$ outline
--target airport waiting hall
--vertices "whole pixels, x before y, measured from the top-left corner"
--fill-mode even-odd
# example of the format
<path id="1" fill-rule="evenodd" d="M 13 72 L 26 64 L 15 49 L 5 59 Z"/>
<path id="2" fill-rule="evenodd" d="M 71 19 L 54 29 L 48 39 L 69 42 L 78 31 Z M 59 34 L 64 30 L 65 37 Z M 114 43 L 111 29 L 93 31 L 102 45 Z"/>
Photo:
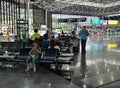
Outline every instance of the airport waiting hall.
<path id="1" fill-rule="evenodd" d="M 120 8 L 120 0 L 0 0 L 0 61 L 0 88 L 120 88 Z"/>

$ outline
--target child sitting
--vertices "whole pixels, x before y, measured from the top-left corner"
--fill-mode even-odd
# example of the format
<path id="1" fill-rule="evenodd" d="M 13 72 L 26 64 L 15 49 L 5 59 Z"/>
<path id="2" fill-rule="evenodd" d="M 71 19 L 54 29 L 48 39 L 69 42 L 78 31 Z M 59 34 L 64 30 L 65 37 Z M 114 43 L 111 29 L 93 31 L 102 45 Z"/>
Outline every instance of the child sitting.
<path id="1" fill-rule="evenodd" d="M 37 42 L 33 42 L 34 47 L 32 48 L 29 54 L 31 54 L 27 57 L 26 61 L 27 65 L 27 69 L 24 71 L 29 71 L 31 67 L 32 69 L 33 67 L 33 71 L 36 72 L 36 60 L 38 60 L 40 55 L 41 55 L 41 48 L 39 47 L 39 43 Z"/>

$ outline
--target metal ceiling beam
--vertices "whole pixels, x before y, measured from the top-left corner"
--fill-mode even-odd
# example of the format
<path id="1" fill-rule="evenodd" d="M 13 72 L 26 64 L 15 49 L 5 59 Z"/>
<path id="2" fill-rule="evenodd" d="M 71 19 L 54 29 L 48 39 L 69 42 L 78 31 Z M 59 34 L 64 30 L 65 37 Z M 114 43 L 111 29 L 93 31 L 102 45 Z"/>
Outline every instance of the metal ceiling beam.
<path id="1" fill-rule="evenodd" d="M 40 3 L 41 7 L 49 11 L 56 12 L 54 11 L 59 12 L 67 11 L 65 12 L 69 13 L 73 13 L 82 14 L 80 13 L 85 14 L 95 14 L 96 16 L 99 15 L 103 15 L 103 16 L 109 13 L 109 14 L 116 13 L 119 11 L 120 11 L 120 0 L 34 0 Z M 25 0 L 20 0 L 23 1 Z"/>

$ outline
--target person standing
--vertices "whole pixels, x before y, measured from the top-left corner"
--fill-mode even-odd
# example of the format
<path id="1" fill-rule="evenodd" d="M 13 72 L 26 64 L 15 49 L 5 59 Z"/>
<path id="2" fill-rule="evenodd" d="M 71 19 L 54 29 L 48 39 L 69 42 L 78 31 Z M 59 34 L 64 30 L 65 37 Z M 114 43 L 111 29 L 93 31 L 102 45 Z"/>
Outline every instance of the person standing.
<path id="1" fill-rule="evenodd" d="M 79 34 L 80 35 L 81 43 L 81 49 L 82 53 L 86 53 L 86 44 L 89 33 L 86 27 L 87 26 L 83 26 L 83 27 Z"/>

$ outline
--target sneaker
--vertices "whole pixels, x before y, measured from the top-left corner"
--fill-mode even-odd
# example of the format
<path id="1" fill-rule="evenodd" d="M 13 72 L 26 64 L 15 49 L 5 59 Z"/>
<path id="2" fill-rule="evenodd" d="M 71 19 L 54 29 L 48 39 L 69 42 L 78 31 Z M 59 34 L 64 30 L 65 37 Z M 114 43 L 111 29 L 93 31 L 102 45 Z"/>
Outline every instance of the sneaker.
<path id="1" fill-rule="evenodd" d="M 36 68 L 33 68 L 33 72 L 36 72 Z"/>
<path id="2" fill-rule="evenodd" d="M 28 67 L 25 71 L 26 72 L 30 70 Z"/>

